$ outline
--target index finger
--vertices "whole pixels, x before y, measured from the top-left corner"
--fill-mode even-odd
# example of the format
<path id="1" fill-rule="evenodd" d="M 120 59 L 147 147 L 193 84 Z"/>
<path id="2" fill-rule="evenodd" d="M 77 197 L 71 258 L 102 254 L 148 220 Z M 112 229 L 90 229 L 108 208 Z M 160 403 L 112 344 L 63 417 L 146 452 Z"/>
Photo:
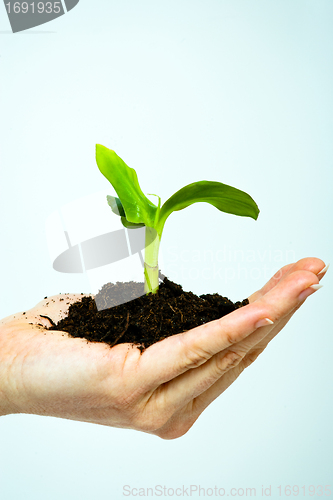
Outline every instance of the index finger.
<path id="1" fill-rule="evenodd" d="M 310 271 L 317 275 L 319 275 L 323 270 L 327 268 L 322 260 L 317 258 L 303 258 L 294 263 L 283 266 L 280 270 L 276 272 L 270 280 L 259 290 L 248 297 L 249 302 L 251 303 L 264 295 L 281 281 L 281 280 L 286 278 L 289 274 L 298 270 L 305 270 Z"/>

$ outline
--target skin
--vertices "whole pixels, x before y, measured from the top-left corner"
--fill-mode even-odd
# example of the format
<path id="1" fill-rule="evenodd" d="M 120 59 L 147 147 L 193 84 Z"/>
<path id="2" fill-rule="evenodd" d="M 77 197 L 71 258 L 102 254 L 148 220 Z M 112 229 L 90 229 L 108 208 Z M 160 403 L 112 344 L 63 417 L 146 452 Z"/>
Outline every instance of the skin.
<path id="1" fill-rule="evenodd" d="M 47 315 L 56 322 L 65 315 L 70 303 L 82 299 L 82 295 L 58 295 L 42 301 L 25 314 L 19 313 L 0 321 L 0 415 L 19 413 L 44 415 L 117 427 L 134 429 L 154 434 L 164 439 L 178 438 L 188 431 L 205 408 L 228 388 L 248 366 L 252 364 L 303 303 L 315 290 L 309 287 L 317 284 L 324 275 L 321 271 L 325 266 L 325 262 L 315 258 L 307 258 L 284 267 L 260 290 L 249 297 L 250 304 L 224 317 L 152 345 L 141 355 L 139 350 L 129 344 L 122 344 L 111 348 L 105 344 L 88 342 L 83 339 L 68 337 L 67 333 L 59 331 L 48 331 L 49 321 L 39 315 Z M 268 318 L 275 323 L 265 326 L 258 326 L 258 322 Z"/>

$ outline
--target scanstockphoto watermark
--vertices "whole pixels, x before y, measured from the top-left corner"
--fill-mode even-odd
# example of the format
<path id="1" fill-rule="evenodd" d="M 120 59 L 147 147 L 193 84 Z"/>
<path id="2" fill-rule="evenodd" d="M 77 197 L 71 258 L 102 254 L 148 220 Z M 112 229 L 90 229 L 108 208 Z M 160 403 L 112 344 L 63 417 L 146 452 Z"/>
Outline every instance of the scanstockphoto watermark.
<path id="1" fill-rule="evenodd" d="M 200 250 L 196 249 L 184 250 L 174 246 L 166 250 L 166 259 L 168 263 L 168 269 L 171 275 L 180 282 L 188 279 L 206 281 L 217 279 L 227 282 L 238 280 L 247 280 L 256 281 L 269 279 L 281 267 L 286 263 L 295 262 L 297 256 L 293 250 L 288 250 L 274 249 L 271 247 L 261 250 L 251 250 L 233 249 L 225 245 L 221 248 L 214 251 L 210 249 Z"/>
<path id="2" fill-rule="evenodd" d="M 42 0 L 32 1 L 4 0 L 4 4 L 8 17 L 13 33 L 24 31 L 49 22 L 63 15 L 73 9 L 78 4 L 80 0 Z"/>
<path id="3" fill-rule="evenodd" d="M 177 487 L 170 487 L 163 485 L 156 485 L 152 487 L 133 487 L 129 485 L 123 485 L 123 496 L 126 497 L 190 497 L 223 497 L 227 496 L 240 497 L 255 497 L 257 493 L 255 488 L 235 488 L 227 489 L 218 486 L 208 487 L 203 487 L 199 485 L 190 485 L 186 486 L 184 485 Z"/>
<path id="4" fill-rule="evenodd" d="M 295 252 L 291 249 L 289 250 L 273 248 L 269 246 L 262 250 L 252 250 L 234 249 L 225 245 L 217 250 L 205 249 L 206 250 L 193 249 L 180 249 L 176 246 L 172 246 L 167 249 L 167 255 L 168 261 L 174 263 L 178 262 L 185 263 L 231 263 L 235 262 L 248 263 L 276 263 L 280 264 L 285 261 L 292 262 L 295 258 Z"/>
<path id="5" fill-rule="evenodd" d="M 180 497 L 187 498 L 191 497 L 200 498 L 219 498 L 226 497 L 241 498 L 268 497 L 275 498 L 298 497 L 332 497 L 332 489 L 331 485 L 320 484 L 304 485 L 306 484 L 268 485 L 262 485 L 258 488 L 252 487 L 236 487 L 226 488 L 215 485 L 211 487 L 203 487 L 200 485 L 183 485 L 176 487 L 171 487 L 164 485 L 157 485 L 149 487 L 134 487 L 130 485 L 124 485 L 122 492 L 123 497 L 176 497 Z"/>
<path id="6" fill-rule="evenodd" d="M 280 273 L 282 276 L 282 271 L 276 272 L 276 267 L 272 267 L 264 264 L 262 266 L 258 267 L 253 266 L 249 267 L 242 266 L 241 264 L 236 264 L 233 266 L 222 266 L 215 263 L 211 266 L 199 267 L 192 267 L 188 268 L 184 267 L 177 267 L 169 266 L 168 269 L 169 274 L 177 281 L 182 282 L 189 279 L 191 280 L 210 281 L 217 279 L 227 283 L 236 280 L 267 281 L 274 273 L 278 279 Z"/>

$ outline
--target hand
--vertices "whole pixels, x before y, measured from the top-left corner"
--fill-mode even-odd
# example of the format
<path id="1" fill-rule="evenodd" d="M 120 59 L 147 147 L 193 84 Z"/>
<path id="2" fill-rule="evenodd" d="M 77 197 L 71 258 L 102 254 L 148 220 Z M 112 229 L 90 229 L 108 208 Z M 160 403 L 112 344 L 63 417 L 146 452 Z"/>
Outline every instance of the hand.
<path id="1" fill-rule="evenodd" d="M 313 293 L 324 273 L 325 264 L 320 259 L 308 258 L 284 267 L 260 290 L 249 297 L 250 304 L 235 311 L 222 318 L 177 335 L 170 337 L 151 346 L 141 354 L 139 349 L 128 344 L 121 344 L 111 348 L 103 343 L 90 343 L 83 339 L 68 337 L 67 333 L 59 331 L 48 331 L 49 320 L 41 316 L 48 316 L 55 322 L 65 315 L 70 303 L 81 299 L 83 295 L 59 295 L 44 300 L 26 313 L 19 313 L 0 321 L 0 414 L 21 413 L 45 415 L 118 427 L 135 429 L 157 435 L 165 439 L 177 438 L 186 433 L 206 407 L 232 384 L 245 368 L 251 364 L 285 325 L 308 296 Z"/>

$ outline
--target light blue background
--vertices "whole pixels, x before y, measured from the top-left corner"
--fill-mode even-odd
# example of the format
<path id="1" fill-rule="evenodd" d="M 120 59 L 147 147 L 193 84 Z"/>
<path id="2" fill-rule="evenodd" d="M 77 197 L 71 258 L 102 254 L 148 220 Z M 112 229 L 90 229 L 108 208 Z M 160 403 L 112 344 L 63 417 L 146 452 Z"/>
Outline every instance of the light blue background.
<path id="1" fill-rule="evenodd" d="M 0 5 L 1 137 L 0 203 L 1 217 L 1 288 L 0 317 L 30 308 L 48 294 L 89 291 L 86 277 L 58 274 L 52 269 L 48 255 L 44 227 L 47 216 L 68 202 L 106 188 L 108 183 L 99 173 L 94 161 L 94 145 L 98 142 L 113 149 L 138 172 L 142 190 L 159 194 L 163 201 L 183 185 L 203 178 L 231 184 L 250 193 L 262 209 L 258 221 L 228 216 L 201 204 L 171 216 L 166 226 L 162 244 L 165 272 L 196 293 L 218 292 L 238 301 L 260 287 L 273 272 L 292 260 L 312 255 L 332 262 L 333 5 L 331 1 L 288 0 L 124 1 L 82 1 L 69 14 L 34 30 L 12 36 L 4 6 Z M 277 485 L 332 485 L 332 281 L 332 269 L 324 280 L 325 286 L 311 298 L 261 356 L 224 395 L 211 405 L 185 437 L 171 442 L 136 432 L 49 418 L 19 415 L 3 417 L 0 423 L 0 499 L 85 500 L 123 498 L 123 485 L 148 487 L 160 484 L 172 487 L 195 484 L 205 487 L 255 487 L 260 498 L 262 486 L 272 485 L 272 497 L 278 498 Z"/>

